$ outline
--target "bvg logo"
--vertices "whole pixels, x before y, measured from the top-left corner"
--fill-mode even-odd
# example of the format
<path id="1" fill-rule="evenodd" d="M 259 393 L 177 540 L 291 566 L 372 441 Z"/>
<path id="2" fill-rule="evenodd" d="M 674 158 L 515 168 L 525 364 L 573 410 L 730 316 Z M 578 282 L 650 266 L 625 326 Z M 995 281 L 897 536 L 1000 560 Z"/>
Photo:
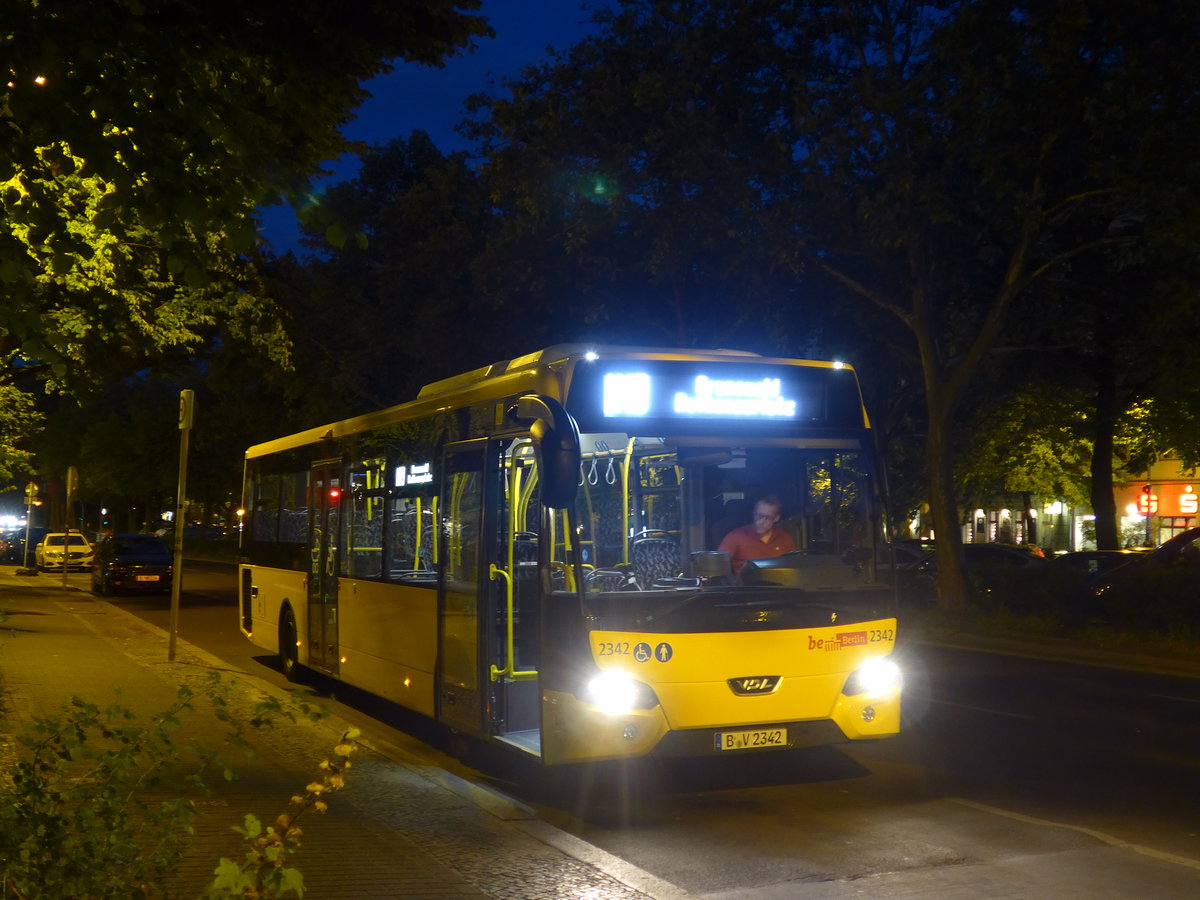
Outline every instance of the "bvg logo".
<path id="1" fill-rule="evenodd" d="M 839 651 L 845 647 L 862 646 L 868 644 L 868 636 L 866 631 L 857 632 L 838 633 L 835 639 L 819 639 L 809 635 L 808 646 L 810 650 Z"/>
<path id="2" fill-rule="evenodd" d="M 727 682 L 734 693 L 738 695 L 758 695 L 771 693 L 777 688 L 781 680 L 781 676 L 749 676 L 731 679 Z"/>

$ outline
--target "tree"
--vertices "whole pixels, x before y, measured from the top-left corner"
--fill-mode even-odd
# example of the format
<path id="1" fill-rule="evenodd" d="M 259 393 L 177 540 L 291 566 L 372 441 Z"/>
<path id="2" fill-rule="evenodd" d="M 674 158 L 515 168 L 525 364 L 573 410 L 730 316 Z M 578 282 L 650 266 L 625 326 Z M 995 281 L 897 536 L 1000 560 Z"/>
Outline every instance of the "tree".
<path id="1" fill-rule="evenodd" d="M 803 184 L 838 230 L 806 233 L 807 261 L 891 313 L 911 332 L 920 353 L 929 425 L 927 464 L 932 510 L 939 541 L 956 542 L 958 528 L 950 453 L 953 416 L 1016 308 L 1050 277 L 1071 278 L 1070 264 L 1098 266 L 1140 237 L 1113 227 L 1127 211 L 1155 209 L 1157 225 L 1194 228 L 1165 190 L 1167 182 L 1187 181 L 1180 167 L 1149 177 L 1144 167 L 1151 157 L 1162 159 L 1198 122 L 1188 111 L 1196 80 L 1181 67 L 1156 65 L 1155 47 L 1167 33 L 1194 47 L 1196 23 L 1184 4 L 1165 4 L 1148 20 L 1119 3 L 1025 4 L 983 2 L 949 4 L 939 17 L 917 4 L 889 4 L 890 15 L 872 19 L 856 6 L 849 17 L 828 17 L 827 42 L 835 49 L 826 72 L 853 71 L 850 82 L 811 92 L 805 115 L 808 122 Z M 948 561 L 942 602 L 956 606 L 964 595 L 959 567 Z"/>
<path id="2" fill-rule="evenodd" d="M 434 65 L 490 34 L 484 19 L 466 13 L 479 8 L 479 0 L 369 0 L 348 6 L 271 0 L 248 6 L 231 2 L 110 0 L 14 1 L 5 6 L 0 94 L 0 387 L 42 378 L 47 387 L 86 394 L 105 382 L 157 365 L 175 366 L 216 334 L 241 342 L 273 366 L 286 365 L 288 341 L 259 276 L 256 208 L 298 196 L 321 164 L 349 148 L 340 130 L 365 95 L 362 80 L 389 69 L 394 58 Z M 16 420 L 20 408 L 7 390 L 5 414 Z M 0 471 L 12 458 L 0 445 Z"/>
<path id="3" fill-rule="evenodd" d="M 552 235 L 578 262 L 616 236 L 635 236 L 620 247 L 651 246 L 640 274 L 656 275 L 656 306 L 670 322 L 674 301 L 694 315 L 689 325 L 729 333 L 746 309 L 765 306 L 756 278 L 688 308 L 677 285 L 721 284 L 713 261 L 730 260 L 736 246 L 761 274 L 787 269 L 810 284 L 820 275 L 886 313 L 907 338 L 918 361 L 926 430 L 925 469 L 934 525 L 947 560 L 940 567 L 943 606 L 958 609 L 966 599 L 954 474 L 955 420 L 978 375 L 1019 311 L 1050 280 L 1109 265 L 1132 246 L 1172 234 L 1177 248 L 1196 246 L 1195 209 L 1196 74 L 1186 61 L 1197 44 L 1197 19 L 1183 0 L 1160 4 L 1151 12 L 1114 0 L 1055 3 L 968 0 L 732 5 L 701 0 L 627 0 L 597 15 L 601 33 L 547 66 L 527 71 L 511 85 L 514 98 L 482 106 L 489 118 L 480 130 L 496 182 L 533 232 Z M 619 186 L 625 200 L 609 218 L 582 215 L 578 193 L 568 211 L 555 167 L 575 179 L 597 171 Z M 719 233 L 692 223 L 726 223 L 718 247 L 697 238 Z M 797 318 L 812 313 L 798 303 L 779 311 Z"/>
<path id="4" fill-rule="evenodd" d="M 286 287 L 285 311 L 300 375 L 284 388 L 302 420 L 315 423 L 395 404 L 413 397 L 422 385 L 495 360 L 497 346 L 508 346 L 520 339 L 521 309 L 502 309 L 483 289 L 477 276 L 477 260 L 493 227 L 493 205 L 464 153 L 443 155 L 422 131 L 366 152 L 358 177 L 331 188 L 322 199 L 317 219 L 334 222 L 357 238 L 331 247 L 323 229 L 304 228 L 304 244 L 312 253 L 301 268 L 286 260 L 276 270 Z M 313 391 L 311 372 L 321 372 L 321 391 Z"/>
<path id="5" fill-rule="evenodd" d="M 67 0 L 61 3 L 15 0 L 6 6 L 2 34 L 4 85 L 0 91 L 0 385 L 42 376 L 50 387 L 82 391 L 99 381 L 147 366 L 162 354 L 193 348 L 219 327 L 247 341 L 280 365 L 288 346 L 269 301 L 258 287 L 255 209 L 302 192 L 310 177 L 349 146 L 339 130 L 365 95 L 361 80 L 388 70 L 394 58 L 435 65 L 491 33 L 483 19 L 463 12 L 480 8 L 479 0 L 370 0 L 348 6 L 309 2 L 166 2 Z"/>
<path id="6" fill-rule="evenodd" d="M 1186 238 L 1186 229 L 1149 235 L 1091 266 L 1068 264 L 1069 277 L 1057 276 L 1034 292 L 1021 319 L 1020 344 L 1037 347 L 1024 373 L 1010 372 L 1012 383 L 1033 385 L 1033 390 L 1055 403 L 1072 396 L 1077 409 L 1070 432 L 1085 439 L 1091 448 L 1084 490 L 1094 515 L 1097 545 L 1102 549 L 1120 548 L 1119 520 L 1111 485 L 1141 478 L 1157 455 L 1174 448 L 1188 462 L 1200 455 L 1200 435 L 1195 424 L 1200 413 L 1200 393 L 1195 386 L 1200 376 L 1189 330 L 1178 326 L 1197 317 L 1197 256 L 1189 246 L 1172 246 L 1177 238 Z M 1054 449 L 1061 458 L 1074 456 L 1074 449 L 1057 442 Z M 1005 348 L 1015 352 L 1019 344 Z"/>
<path id="7" fill-rule="evenodd" d="M 563 334 L 653 345 L 730 346 L 769 350 L 785 340 L 800 343 L 790 326 L 816 305 L 807 303 L 764 232 L 763 197 L 779 191 L 792 167 L 789 144 L 776 124 L 781 86 L 772 80 L 784 53 L 776 37 L 797 16 L 777 3 L 759 1 L 741 4 L 636 2 L 597 13 L 598 34 L 507 82 L 512 99 L 477 97 L 470 103 L 475 117 L 466 131 L 480 142 L 485 178 L 502 217 L 481 267 L 493 275 L 495 288 L 514 302 L 535 306 Z"/>

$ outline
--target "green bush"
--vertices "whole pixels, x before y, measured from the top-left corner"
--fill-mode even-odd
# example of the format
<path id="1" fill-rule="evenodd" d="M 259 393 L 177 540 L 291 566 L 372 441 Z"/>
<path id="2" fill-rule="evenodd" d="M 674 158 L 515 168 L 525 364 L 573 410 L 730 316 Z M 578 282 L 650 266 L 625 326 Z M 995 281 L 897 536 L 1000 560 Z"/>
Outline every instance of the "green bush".
<path id="1" fill-rule="evenodd" d="M 233 827 L 249 844 L 242 863 L 223 857 L 216 870 L 214 879 L 205 895 L 206 900 L 225 900 L 229 898 L 251 898 L 263 900 L 285 896 L 292 892 L 302 897 L 304 889 L 302 874 L 296 869 L 285 865 L 287 858 L 298 850 L 303 832 L 297 822 L 308 812 L 325 813 L 327 806 L 324 797 L 344 787 L 344 774 L 351 764 L 348 757 L 356 748 L 357 729 L 349 729 L 333 749 L 333 758 L 320 763 L 321 778 L 307 784 L 305 793 L 291 797 L 291 809 L 277 817 L 273 826 L 264 827 L 256 816 L 247 813 L 243 825 Z"/>
<path id="2" fill-rule="evenodd" d="M 295 722 L 298 712 L 312 719 L 322 716 L 303 704 L 289 708 L 266 696 L 243 721 L 228 708 L 232 688 L 214 672 L 199 692 L 184 685 L 168 707 L 142 723 L 122 702 L 119 688 L 114 702 L 105 708 L 73 697 L 58 715 L 35 718 L 16 738 L 15 760 L 0 778 L 0 886 L 6 898 L 117 900 L 162 893 L 164 879 L 174 870 L 186 846 L 195 812 L 192 798 L 204 793 L 204 779 L 215 770 L 232 779 L 234 773 L 218 759 L 218 748 L 176 742 L 182 715 L 193 712 L 200 698 L 228 729 L 221 746 L 248 749 L 246 729 L 270 726 L 282 717 Z"/>

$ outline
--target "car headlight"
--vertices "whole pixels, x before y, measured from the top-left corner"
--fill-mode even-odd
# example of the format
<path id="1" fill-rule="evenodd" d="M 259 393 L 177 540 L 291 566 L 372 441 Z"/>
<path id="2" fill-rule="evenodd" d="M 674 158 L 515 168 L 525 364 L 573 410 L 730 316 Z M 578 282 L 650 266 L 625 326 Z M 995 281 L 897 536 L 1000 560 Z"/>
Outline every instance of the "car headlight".
<path id="1" fill-rule="evenodd" d="M 649 686 L 620 671 L 605 671 L 590 680 L 586 686 L 585 699 L 596 706 L 603 712 L 610 715 L 624 715 L 635 709 L 649 709 L 657 704 L 657 699 Z"/>
<path id="2" fill-rule="evenodd" d="M 867 661 L 857 668 L 849 677 L 843 690 L 844 694 L 848 696 L 865 695 L 869 697 L 881 697 L 897 692 L 902 688 L 903 676 L 899 666 L 889 658 L 876 658 Z"/>

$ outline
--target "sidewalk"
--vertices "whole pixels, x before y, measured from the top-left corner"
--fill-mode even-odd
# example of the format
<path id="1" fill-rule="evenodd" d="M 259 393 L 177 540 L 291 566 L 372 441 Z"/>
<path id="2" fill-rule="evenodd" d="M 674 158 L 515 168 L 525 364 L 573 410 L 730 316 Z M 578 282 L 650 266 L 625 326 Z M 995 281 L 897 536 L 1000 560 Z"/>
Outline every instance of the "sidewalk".
<path id="1" fill-rule="evenodd" d="M 530 809 L 444 771 L 367 746 L 354 754 L 344 790 L 330 796 L 328 814 L 306 817 L 302 847 L 288 862 L 303 872 L 306 898 L 390 898 L 452 900 L 463 898 L 631 900 L 644 897 L 673 900 L 684 895 L 679 890 L 539 820 Z M 252 675 L 230 672 L 219 660 L 180 640 L 174 662 L 167 661 L 167 634 L 107 602 L 47 581 L 14 575 L 14 566 L 0 569 L 0 605 L 10 616 L 0 628 L 0 676 L 6 689 L 0 708 L 0 759 L 12 749 L 8 738 L 37 716 L 54 712 L 73 696 L 104 706 L 114 701 L 113 686 L 122 687 L 121 703 L 140 715 L 158 713 L 172 702 L 180 685 L 202 686 L 214 668 L 238 685 L 238 697 L 248 710 L 261 693 L 287 696 Z M 220 857 L 241 859 L 246 847 L 233 829 L 250 812 L 269 824 L 315 775 L 346 726 L 334 719 L 248 733 L 259 755 L 250 759 L 231 749 L 221 754 L 239 776 L 231 784 L 216 778 L 212 796 L 201 800 L 194 838 L 170 888 L 180 897 L 194 897 L 208 884 Z M 211 743 L 228 730 L 208 713 L 189 718 L 179 744 L 195 738 Z"/>

